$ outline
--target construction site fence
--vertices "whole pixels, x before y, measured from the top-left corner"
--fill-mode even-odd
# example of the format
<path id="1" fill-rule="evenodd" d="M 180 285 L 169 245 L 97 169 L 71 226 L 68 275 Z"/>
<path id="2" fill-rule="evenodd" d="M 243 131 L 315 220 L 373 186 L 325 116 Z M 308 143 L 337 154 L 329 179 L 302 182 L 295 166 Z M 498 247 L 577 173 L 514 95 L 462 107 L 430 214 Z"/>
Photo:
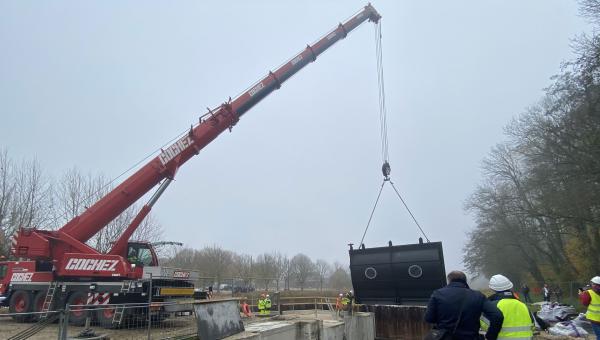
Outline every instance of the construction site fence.
<path id="1" fill-rule="evenodd" d="M 340 307 L 336 298 L 321 296 L 288 297 L 280 297 L 280 294 L 276 292 L 270 298 L 272 302 L 272 306 L 268 313 L 270 316 L 282 314 L 285 312 L 296 311 L 314 311 L 316 316 L 319 311 L 329 311 L 335 314 L 339 314 L 339 311 L 348 309 L 348 306 L 344 306 Z M 255 298 L 241 298 L 240 303 L 246 302 L 253 313 L 259 313 L 258 304 L 258 300 Z"/>
<path id="2" fill-rule="evenodd" d="M 175 303 L 138 303 L 134 304 L 80 305 L 67 305 L 65 309 L 45 312 L 17 313 L 0 313 L 0 339 L 18 340 L 31 339 L 52 339 L 65 340 L 78 337 L 92 337 L 96 339 L 168 339 L 187 338 L 194 337 L 197 333 L 197 326 L 192 306 L 190 303 L 186 311 L 170 312 L 160 312 L 165 307 L 173 307 Z"/>
<path id="3" fill-rule="evenodd" d="M 352 287 L 331 287 L 326 280 L 314 280 L 316 279 L 307 280 L 301 284 L 293 280 L 287 280 L 275 277 L 228 277 L 224 278 L 210 277 L 200 277 L 195 281 L 196 287 L 206 291 L 211 287 L 214 292 L 238 294 L 239 293 L 247 293 L 257 291 L 299 291 L 303 290 L 312 291 L 322 291 L 326 290 L 347 291 Z"/>
<path id="4" fill-rule="evenodd" d="M 181 304 L 159 302 L 161 303 L 139 303 L 96 305 L 67 305 L 64 309 L 45 312 L 19 313 L 0 313 L 0 338 L 13 340 L 36 339 L 52 339 L 65 340 L 78 337 L 92 337 L 99 339 L 107 338 L 116 339 L 180 339 L 193 338 L 197 333 L 197 323 L 191 303 L 186 311 L 172 312 L 159 312 L 165 308 L 177 306 Z M 273 316 L 289 311 L 312 313 L 314 310 L 315 316 L 320 312 L 327 311 L 335 315 L 341 314 L 341 309 L 336 308 L 336 298 L 318 296 L 292 297 L 279 298 L 279 294 L 274 294 L 274 300 L 268 315 Z M 254 301 L 250 306 L 253 313 L 258 314 L 258 306 Z"/>

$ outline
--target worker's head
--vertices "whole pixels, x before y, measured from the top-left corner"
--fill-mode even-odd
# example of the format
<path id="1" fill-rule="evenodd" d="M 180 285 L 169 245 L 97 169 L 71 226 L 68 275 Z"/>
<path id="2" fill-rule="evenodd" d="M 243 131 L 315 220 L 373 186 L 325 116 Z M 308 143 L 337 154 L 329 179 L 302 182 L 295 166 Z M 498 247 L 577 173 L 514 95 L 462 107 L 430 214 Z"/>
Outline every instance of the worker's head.
<path id="1" fill-rule="evenodd" d="M 600 288 L 600 276 L 594 276 L 590 281 L 592 285 L 592 289 L 593 287 L 596 291 L 597 290 Z"/>
<path id="2" fill-rule="evenodd" d="M 497 292 L 509 291 L 509 290 L 513 288 L 513 284 L 508 278 L 503 275 L 499 274 L 498 274 L 491 277 L 490 280 L 489 284 L 489 288 Z"/>
<path id="3" fill-rule="evenodd" d="M 340 293 L 339 296 L 342 297 L 343 297 L 343 293 Z"/>
<path id="4" fill-rule="evenodd" d="M 271 296 L 268 294 L 265 296 L 268 298 Z"/>
<path id="5" fill-rule="evenodd" d="M 456 282 L 460 282 L 466 284 L 467 284 L 467 278 L 464 272 L 460 271 L 452 271 L 447 275 L 447 279 L 448 283 Z"/>
<path id="6" fill-rule="evenodd" d="M 263 294 L 260 295 L 261 298 L 264 298 L 265 296 L 264 292 Z"/>

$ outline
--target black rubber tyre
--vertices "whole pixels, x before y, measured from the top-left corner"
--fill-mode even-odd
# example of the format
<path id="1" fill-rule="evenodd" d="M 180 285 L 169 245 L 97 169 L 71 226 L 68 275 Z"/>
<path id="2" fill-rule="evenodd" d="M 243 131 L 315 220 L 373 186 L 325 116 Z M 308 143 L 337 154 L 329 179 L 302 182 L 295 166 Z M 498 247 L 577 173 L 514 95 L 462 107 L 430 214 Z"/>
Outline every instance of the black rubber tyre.
<path id="1" fill-rule="evenodd" d="M 95 312 L 96 320 L 101 327 L 109 329 L 115 328 L 119 325 L 113 323 L 114 316 L 116 309 L 115 307 L 100 306 Z"/>
<path id="2" fill-rule="evenodd" d="M 89 312 L 85 306 L 76 306 L 79 305 L 85 305 L 87 302 L 87 293 L 81 292 L 73 292 L 69 297 L 67 301 L 70 310 L 68 318 L 69 324 L 76 326 L 83 326 L 85 323 L 85 321 L 89 314 Z"/>
<path id="3" fill-rule="evenodd" d="M 18 290 L 11 294 L 9 304 L 9 313 L 31 313 L 33 310 L 33 300 L 31 291 L 22 290 Z M 15 321 L 20 322 L 27 322 L 32 320 L 32 314 L 26 315 L 13 315 L 12 317 Z"/>
<path id="4" fill-rule="evenodd" d="M 41 312 L 43 308 L 44 303 L 47 293 L 47 291 L 38 291 L 34 296 L 33 300 L 33 304 L 32 307 L 34 312 Z M 31 317 L 33 321 L 38 321 L 40 320 L 42 315 L 40 314 L 35 314 Z M 49 309 L 51 311 L 53 310 L 52 305 L 51 305 Z"/>

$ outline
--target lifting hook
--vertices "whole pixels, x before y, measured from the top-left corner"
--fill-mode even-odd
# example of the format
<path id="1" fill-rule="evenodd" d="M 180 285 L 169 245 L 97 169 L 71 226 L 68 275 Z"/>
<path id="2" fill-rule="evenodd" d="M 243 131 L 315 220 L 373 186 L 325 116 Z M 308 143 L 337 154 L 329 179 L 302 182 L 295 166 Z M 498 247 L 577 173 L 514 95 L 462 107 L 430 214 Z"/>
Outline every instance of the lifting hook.
<path id="1" fill-rule="evenodd" d="M 389 177 L 391 172 L 391 168 L 388 162 L 386 161 L 385 161 L 382 166 L 382 171 L 384 178 L 385 181 L 389 181 L 390 179 Z"/>

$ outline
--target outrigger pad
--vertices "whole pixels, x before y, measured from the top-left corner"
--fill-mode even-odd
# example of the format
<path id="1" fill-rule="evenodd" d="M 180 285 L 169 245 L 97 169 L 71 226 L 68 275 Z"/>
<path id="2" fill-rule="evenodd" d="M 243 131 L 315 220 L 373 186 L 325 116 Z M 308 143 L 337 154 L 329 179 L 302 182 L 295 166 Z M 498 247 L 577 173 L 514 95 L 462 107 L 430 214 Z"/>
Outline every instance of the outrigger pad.
<path id="1" fill-rule="evenodd" d="M 221 339 L 244 331 L 244 326 L 240 316 L 239 301 L 236 299 L 229 299 L 227 300 L 208 300 L 194 303 L 195 315 L 196 315 L 198 334 L 199 339 Z"/>

